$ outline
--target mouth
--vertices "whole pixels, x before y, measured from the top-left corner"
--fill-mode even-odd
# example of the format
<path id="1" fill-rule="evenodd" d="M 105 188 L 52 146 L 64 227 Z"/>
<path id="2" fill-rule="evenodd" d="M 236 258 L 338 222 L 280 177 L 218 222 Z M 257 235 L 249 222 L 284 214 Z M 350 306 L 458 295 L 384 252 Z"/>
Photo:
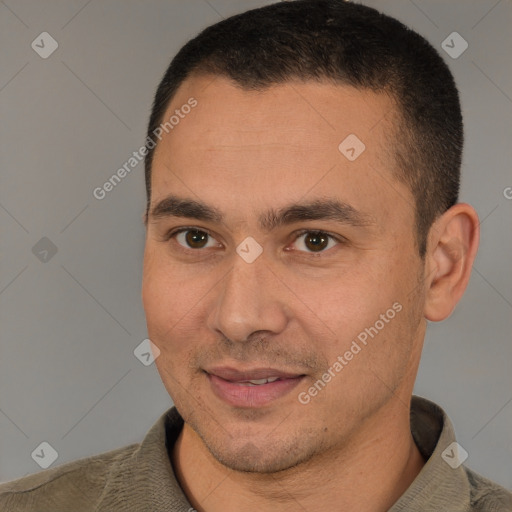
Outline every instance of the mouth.
<path id="1" fill-rule="evenodd" d="M 212 392 L 223 401 L 234 407 L 253 408 L 265 406 L 287 395 L 305 378 L 305 374 L 292 373 L 272 368 L 259 368 L 248 370 L 239 370 L 228 367 L 217 367 L 204 371 L 209 381 Z"/>

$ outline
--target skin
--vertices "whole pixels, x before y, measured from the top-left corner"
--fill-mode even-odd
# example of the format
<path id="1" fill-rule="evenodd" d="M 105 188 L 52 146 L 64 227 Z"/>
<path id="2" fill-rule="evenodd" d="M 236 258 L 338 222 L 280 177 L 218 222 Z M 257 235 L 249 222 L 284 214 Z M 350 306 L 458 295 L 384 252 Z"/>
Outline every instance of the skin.
<path id="1" fill-rule="evenodd" d="M 412 438 L 409 421 L 410 402 L 428 319 L 436 322 L 449 316 L 466 287 L 478 244 L 478 218 L 472 206 L 458 204 L 439 217 L 430 230 L 426 258 L 420 259 L 416 243 L 413 193 L 393 176 L 392 134 L 396 116 L 392 101 L 385 95 L 327 83 L 288 83 L 257 92 L 243 90 L 222 77 L 192 76 L 185 81 L 169 106 L 166 119 L 192 96 L 199 104 L 157 144 L 153 164 L 151 210 L 168 195 L 204 202 L 223 214 L 222 222 L 178 217 L 147 218 L 142 295 L 150 338 L 161 352 L 155 362 L 163 382 L 186 423 L 171 454 L 175 473 L 191 504 L 200 512 L 233 511 L 338 510 L 387 511 L 416 477 L 425 463 Z M 295 390 L 262 407 L 234 407 L 216 396 L 203 369 L 219 365 L 237 368 L 272 367 L 306 376 Z M 306 203 L 327 198 L 345 202 L 365 219 L 362 226 L 330 219 L 304 220 L 266 230 L 259 223 L 260 215 L 296 203 Z M 374 324 L 396 302 L 403 307 L 306 406 L 298 401 L 298 394 L 309 389 L 348 349 L 358 334 Z M 186 233 L 166 239 L 166 232 L 185 227 L 201 229 L 211 235 L 204 248 L 187 245 Z M 355 161 L 348 161 L 337 146 L 350 134 L 355 134 L 367 147 Z M 235 250 L 250 235 L 264 250 L 254 262 L 248 264 Z M 334 237 L 320 251 L 301 230 L 321 231 Z"/>

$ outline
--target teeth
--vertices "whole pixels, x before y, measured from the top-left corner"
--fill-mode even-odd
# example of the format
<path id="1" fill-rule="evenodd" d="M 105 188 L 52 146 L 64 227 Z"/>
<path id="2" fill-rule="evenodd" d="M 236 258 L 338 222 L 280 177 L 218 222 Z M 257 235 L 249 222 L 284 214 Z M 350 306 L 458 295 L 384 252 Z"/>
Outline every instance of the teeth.
<path id="1" fill-rule="evenodd" d="M 280 378 L 278 377 L 270 377 L 272 378 L 264 379 L 259 379 L 251 380 L 240 382 L 238 384 L 250 386 L 251 385 L 260 385 L 268 383 L 274 382 Z"/>

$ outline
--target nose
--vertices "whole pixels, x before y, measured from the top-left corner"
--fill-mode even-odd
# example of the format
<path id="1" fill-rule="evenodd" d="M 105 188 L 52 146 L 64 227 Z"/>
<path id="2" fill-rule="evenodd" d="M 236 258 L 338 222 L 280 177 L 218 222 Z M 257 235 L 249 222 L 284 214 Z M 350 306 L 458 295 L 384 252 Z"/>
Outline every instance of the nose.
<path id="1" fill-rule="evenodd" d="M 285 329 L 288 319 L 284 302 L 285 294 L 283 285 L 267 265 L 266 261 L 261 257 L 249 264 L 237 255 L 232 269 L 219 284 L 217 295 L 212 302 L 212 309 L 208 317 L 208 324 L 209 328 L 221 333 L 233 342 L 246 341 L 254 332 L 278 334 Z"/>

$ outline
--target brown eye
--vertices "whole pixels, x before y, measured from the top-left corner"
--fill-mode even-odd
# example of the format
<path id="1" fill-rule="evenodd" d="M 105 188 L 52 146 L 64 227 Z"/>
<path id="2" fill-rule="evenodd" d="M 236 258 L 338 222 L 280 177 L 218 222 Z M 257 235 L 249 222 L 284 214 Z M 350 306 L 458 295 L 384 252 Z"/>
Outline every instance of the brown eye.
<path id="1" fill-rule="evenodd" d="M 191 230 L 186 233 L 185 239 L 188 245 L 192 248 L 203 248 L 207 244 L 208 240 L 208 235 L 207 233 L 195 230 Z"/>
<path id="2" fill-rule="evenodd" d="M 340 243 L 335 237 L 324 232 L 316 231 L 302 232 L 297 238 L 295 243 L 298 250 L 308 253 L 315 253 L 326 252 L 326 248 L 327 250 Z"/>
<path id="3" fill-rule="evenodd" d="M 215 244 L 215 240 L 206 232 L 201 230 L 193 229 L 184 229 L 174 234 L 176 240 L 179 244 L 186 248 L 197 249 L 202 249 L 208 247 L 213 247 Z"/>
<path id="4" fill-rule="evenodd" d="M 329 241 L 328 237 L 321 233 L 307 233 L 305 239 L 305 244 L 308 249 L 315 252 L 321 251 L 327 247 Z"/>

